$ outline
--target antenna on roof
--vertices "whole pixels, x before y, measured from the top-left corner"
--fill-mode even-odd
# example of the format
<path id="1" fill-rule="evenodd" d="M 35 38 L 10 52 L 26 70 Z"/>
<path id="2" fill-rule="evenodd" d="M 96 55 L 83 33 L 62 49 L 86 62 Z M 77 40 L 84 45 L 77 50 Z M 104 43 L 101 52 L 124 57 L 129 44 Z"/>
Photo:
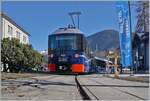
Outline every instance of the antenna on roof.
<path id="1" fill-rule="evenodd" d="M 74 28 L 76 26 L 74 21 L 73 16 L 76 15 L 78 19 L 78 30 L 79 28 L 79 17 L 81 14 L 81 12 L 72 12 L 68 13 L 70 15 Z"/>

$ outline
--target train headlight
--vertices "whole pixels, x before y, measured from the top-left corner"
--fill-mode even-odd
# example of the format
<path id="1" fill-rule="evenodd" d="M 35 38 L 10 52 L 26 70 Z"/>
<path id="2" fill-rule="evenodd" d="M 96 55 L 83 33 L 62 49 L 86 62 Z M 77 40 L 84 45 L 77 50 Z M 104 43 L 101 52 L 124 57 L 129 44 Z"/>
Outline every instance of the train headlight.
<path id="1" fill-rule="evenodd" d="M 50 54 L 50 57 L 53 58 L 55 56 L 52 54 Z"/>
<path id="2" fill-rule="evenodd" d="M 79 54 L 75 54 L 75 58 L 78 58 L 79 56 Z"/>

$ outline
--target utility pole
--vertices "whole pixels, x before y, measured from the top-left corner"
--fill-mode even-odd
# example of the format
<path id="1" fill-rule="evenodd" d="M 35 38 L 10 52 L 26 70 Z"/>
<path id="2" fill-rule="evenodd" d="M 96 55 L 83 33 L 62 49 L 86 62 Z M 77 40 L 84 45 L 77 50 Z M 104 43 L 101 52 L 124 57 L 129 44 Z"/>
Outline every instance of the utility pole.
<path id="1" fill-rule="evenodd" d="M 131 8 L 130 1 L 128 1 L 128 5 L 129 13 L 129 20 L 130 24 L 129 22 L 130 27 L 130 31 L 131 41 L 131 56 L 133 57 L 132 42 L 132 28 L 131 15 L 131 10 L 130 6 Z M 132 74 L 133 76 L 133 59 L 132 61 L 131 65 L 132 63 L 131 68 Z"/>

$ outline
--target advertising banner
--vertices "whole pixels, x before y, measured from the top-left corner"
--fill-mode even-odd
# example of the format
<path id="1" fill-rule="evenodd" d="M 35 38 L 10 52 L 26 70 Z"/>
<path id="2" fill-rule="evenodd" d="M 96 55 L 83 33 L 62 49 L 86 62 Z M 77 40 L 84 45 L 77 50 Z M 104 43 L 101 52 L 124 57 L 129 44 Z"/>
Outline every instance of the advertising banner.
<path id="1" fill-rule="evenodd" d="M 126 1 L 118 1 L 116 7 L 117 5 L 116 9 L 117 7 L 117 11 L 119 26 L 119 37 L 120 43 L 121 57 L 122 67 L 127 68 L 129 68 L 129 66 L 132 66 L 132 52 L 131 39 L 130 24 L 129 15 L 128 2 Z"/>

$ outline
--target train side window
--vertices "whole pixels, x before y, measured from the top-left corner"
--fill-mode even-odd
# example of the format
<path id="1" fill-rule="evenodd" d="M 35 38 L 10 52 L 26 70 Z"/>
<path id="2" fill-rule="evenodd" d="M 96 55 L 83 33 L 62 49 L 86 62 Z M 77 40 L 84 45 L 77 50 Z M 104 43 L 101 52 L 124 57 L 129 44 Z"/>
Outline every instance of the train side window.
<path id="1" fill-rule="evenodd" d="M 55 36 L 50 36 L 49 39 L 49 45 L 50 49 L 54 50 L 56 47 Z"/>

